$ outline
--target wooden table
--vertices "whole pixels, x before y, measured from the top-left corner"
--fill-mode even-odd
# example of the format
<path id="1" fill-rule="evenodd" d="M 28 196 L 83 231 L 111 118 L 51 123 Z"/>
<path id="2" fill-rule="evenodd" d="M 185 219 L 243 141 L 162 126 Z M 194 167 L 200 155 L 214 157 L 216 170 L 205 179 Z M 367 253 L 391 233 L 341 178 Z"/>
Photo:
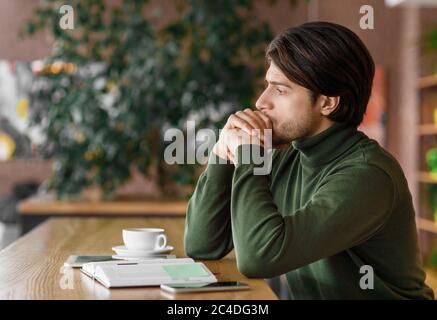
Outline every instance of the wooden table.
<path id="1" fill-rule="evenodd" d="M 68 256 L 74 254 L 95 254 L 108 255 L 112 254 L 111 247 L 122 243 L 121 229 L 132 227 L 162 227 L 166 229 L 169 243 L 175 247 L 174 253 L 179 257 L 185 257 L 183 246 L 184 218 L 166 217 L 151 217 L 147 218 L 52 218 L 43 223 L 8 247 L 0 252 L 0 299 L 203 299 L 278 299 L 264 279 L 249 279 L 238 272 L 233 252 L 223 259 L 214 261 L 203 261 L 210 270 L 215 274 L 219 281 L 227 281 L 231 280 L 242 281 L 250 285 L 251 290 L 245 291 L 213 292 L 207 293 L 168 295 L 156 287 L 108 289 L 83 274 L 77 269 L 64 268 L 63 263 Z"/>

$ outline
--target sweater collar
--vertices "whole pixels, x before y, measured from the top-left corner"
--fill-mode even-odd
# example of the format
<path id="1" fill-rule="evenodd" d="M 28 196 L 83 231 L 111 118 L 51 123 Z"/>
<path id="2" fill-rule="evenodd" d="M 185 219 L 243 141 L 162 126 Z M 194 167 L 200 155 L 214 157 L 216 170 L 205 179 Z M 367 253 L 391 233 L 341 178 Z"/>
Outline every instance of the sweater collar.
<path id="1" fill-rule="evenodd" d="M 331 127 L 312 137 L 299 139 L 292 141 L 292 145 L 294 149 L 298 150 L 301 156 L 301 160 L 303 164 L 307 164 L 313 166 L 318 166 L 330 162 L 352 146 L 362 139 L 365 135 L 354 127 L 346 124 L 338 123 L 334 123 Z"/>

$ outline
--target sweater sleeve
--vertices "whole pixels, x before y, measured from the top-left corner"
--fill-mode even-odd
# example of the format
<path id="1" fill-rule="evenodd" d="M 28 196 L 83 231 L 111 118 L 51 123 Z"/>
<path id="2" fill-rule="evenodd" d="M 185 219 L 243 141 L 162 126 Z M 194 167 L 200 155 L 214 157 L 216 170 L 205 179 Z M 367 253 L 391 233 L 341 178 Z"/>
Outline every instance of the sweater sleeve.
<path id="1" fill-rule="evenodd" d="M 378 231 L 389 217 L 395 194 L 392 179 L 382 169 L 367 163 L 345 166 L 326 176 L 309 201 L 293 212 L 280 212 L 274 202 L 268 183 L 268 175 L 254 175 L 253 170 L 255 165 L 251 163 L 242 164 L 241 159 L 242 149 L 251 145 L 244 145 L 237 148 L 237 164 L 233 178 L 231 219 L 237 263 L 240 272 L 249 277 L 267 278 L 279 275 L 340 252 L 362 243 Z"/>
<path id="2" fill-rule="evenodd" d="M 230 209 L 232 178 L 235 166 L 230 163 L 219 163 L 222 159 L 212 152 L 206 169 L 200 176 L 193 194 L 189 201 L 185 226 L 184 245 L 186 254 L 192 258 L 203 259 L 219 259 L 223 257 L 233 249 L 233 243 L 231 230 L 230 213 Z"/>

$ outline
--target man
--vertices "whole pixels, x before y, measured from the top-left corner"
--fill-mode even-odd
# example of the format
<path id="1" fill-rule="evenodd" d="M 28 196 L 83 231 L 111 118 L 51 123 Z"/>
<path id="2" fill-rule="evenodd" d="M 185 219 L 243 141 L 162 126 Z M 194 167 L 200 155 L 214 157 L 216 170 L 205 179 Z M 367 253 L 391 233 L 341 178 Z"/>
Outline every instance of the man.
<path id="1" fill-rule="evenodd" d="M 201 176 L 188 207 L 185 235 L 185 250 L 190 257 L 201 259 L 221 259 L 234 248 L 239 271 L 248 277 L 267 278 L 285 274 L 288 282 L 290 297 L 296 299 L 433 299 L 433 291 L 424 283 L 425 275 L 421 266 L 412 200 L 403 172 L 396 160 L 375 142 L 357 129 L 363 118 L 370 95 L 374 73 L 374 63 L 366 47 L 352 31 L 339 25 L 325 22 L 313 22 L 289 29 L 278 35 L 267 48 L 268 69 L 266 75 L 266 87 L 256 103 L 256 112 L 249 109 L 238 112 L 230 117 L 211 155 L 208 166 Z M 255 162 L 244 163 L 242 155 L 253 147 L 263 148 L 263 135 L 254 135 L 255 129 L 269 129 L 273 129 L 273 145 L 283 147 L 274 149 L 271 172 L 267 175 L 255 175 Z M 219 163 L 220 158 L 231 161 L 224 164 Z M 366 272 L 369 279 L 362 282 Z"/>

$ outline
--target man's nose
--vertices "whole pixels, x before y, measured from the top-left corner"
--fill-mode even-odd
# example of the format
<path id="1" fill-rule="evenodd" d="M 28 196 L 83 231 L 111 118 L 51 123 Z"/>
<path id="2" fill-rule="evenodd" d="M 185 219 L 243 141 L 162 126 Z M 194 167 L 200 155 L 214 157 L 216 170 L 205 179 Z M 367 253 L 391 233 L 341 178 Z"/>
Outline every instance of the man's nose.
<path id="1" fill-rule="evenodd" d="M 260 111 L 264 111 L 271 110 L 273 107 L 272 103 L 267 99 L 266 98 L 264 92 L 258 99 L 255 104 L 256 108 Z"/>

